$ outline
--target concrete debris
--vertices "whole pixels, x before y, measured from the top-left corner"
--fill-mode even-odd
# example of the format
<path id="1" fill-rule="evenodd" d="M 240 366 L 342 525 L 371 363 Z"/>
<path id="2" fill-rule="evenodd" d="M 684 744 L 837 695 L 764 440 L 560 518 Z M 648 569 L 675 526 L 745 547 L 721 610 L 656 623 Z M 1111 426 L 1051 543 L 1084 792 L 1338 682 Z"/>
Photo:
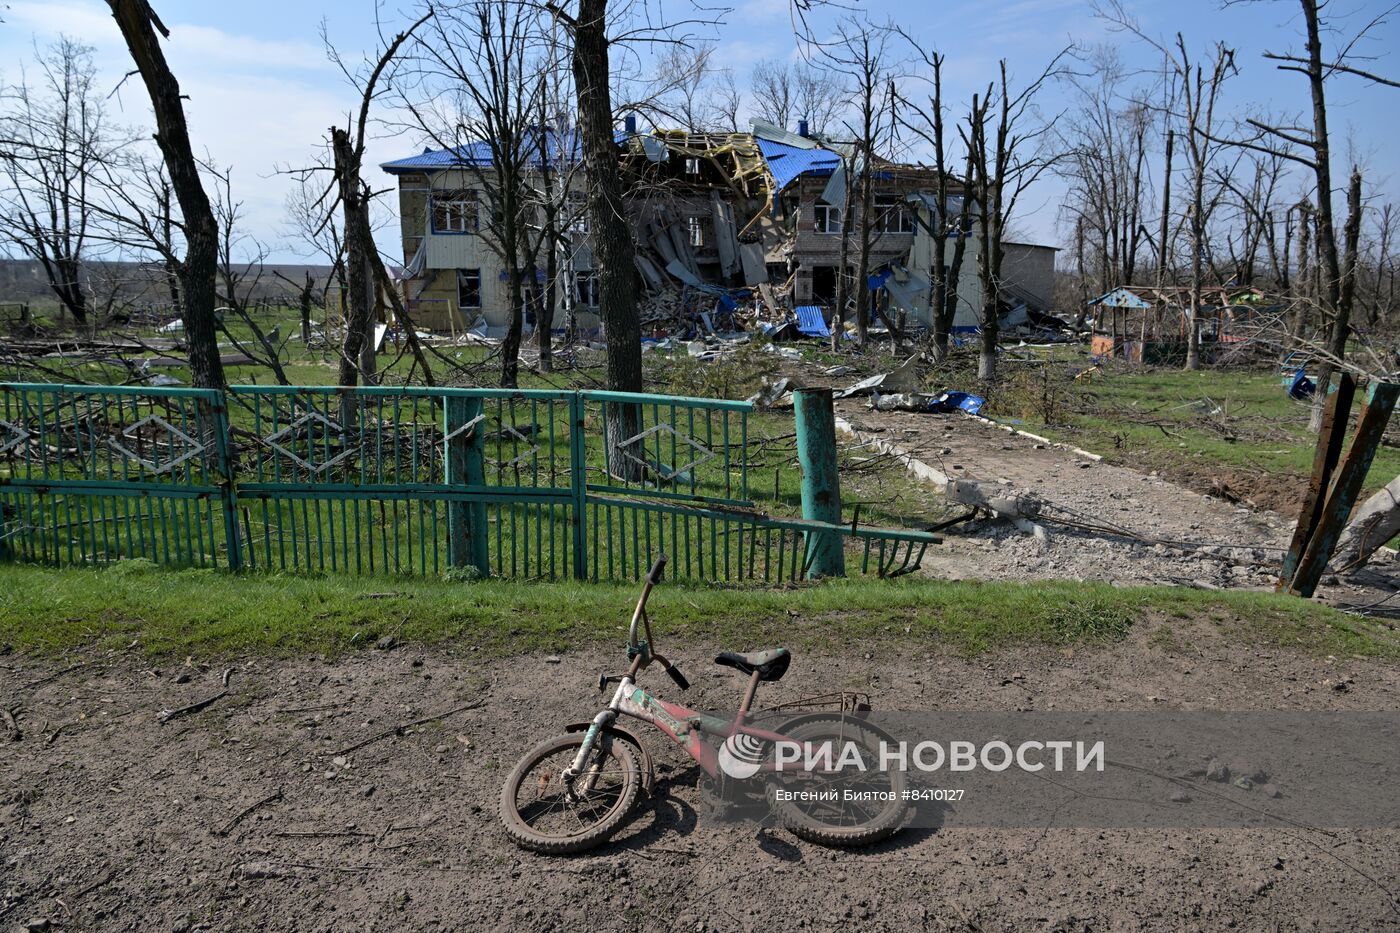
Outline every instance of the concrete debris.
<path id="1" fill-rule="evenodd" d="M 918 354 L 914 354 L 893 371 L 874 376 L 856 383 L 837 393 L 836 397 L 843 398 L 874 393 L 878 391 L 882 393 L 917 393 L 919 389 L 919 379 L 917 370 Z"/>
<path id="2" fill-rule="evenodd" d="M 951 482 L 947 488 L 947 495 L 950 500 L 985 510 L 1012 523 L 1017 529 L 1045 543 L 1049 541 L 1048 531 L 1035 521 L 1044 507 L 1043 501 L 1033 496 L 1026 494 L 1011 497 L 989 494 L 988 489 L 984 484 L 971 480 L 958 479 Z"/>
<path id="3" fill-rule="evenodd" d="M 781 378 L 774 380 L 764 377 L 760 389 L 748 398 L 749 403 L 761 408 L 789 408 L 793 405 L 792 395 L 793 381 L 788 378 Z"/>
<path id="4" fill-rule="evenodd" d="M 1397 477 L 1355 509 L 1350 523 L 1343 532 L 1332 560 L 1332 566 L 1337 572 L 1357 570 L 1364 566 L 1380 547 L 1400 533 L 1400 477 Z"/>

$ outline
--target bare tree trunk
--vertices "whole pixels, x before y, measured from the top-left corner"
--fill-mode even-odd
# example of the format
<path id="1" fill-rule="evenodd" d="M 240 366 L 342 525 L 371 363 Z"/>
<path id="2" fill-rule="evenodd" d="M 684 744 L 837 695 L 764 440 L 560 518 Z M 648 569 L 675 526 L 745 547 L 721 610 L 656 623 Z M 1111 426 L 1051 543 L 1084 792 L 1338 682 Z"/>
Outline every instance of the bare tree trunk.
<path id="1" fill-rule="evenodd" d="M 504 388 L 514 388 L 518 386 L 519 363 L 519 353 L 521 342 L 524 295 L 521 270 L 518 261 L 511 260 L 507 265 L 507 278 L 510 304 L 508 324 L 501 344 L 502 362 L 500 385 Z"/>
<path id="2" fill-rule="evenodd" d="M 860 178 L 860 222 L 855 287 L 857 306 L 857 330 L 859 346 L 863 349 L 867 346 L 869 329 L 871 321 L 871 306 L 869 282 L 869 272 L 872 226 L 874 222 L 873 209 L 872 166 L 873 152 L 865 151 L 865 166 Z M 897 343 L 899 336 L 891 333 L 891 339 Z"/>
<path id="3" fill-rule="evenodd" d="M 367 242 L 365 234 L 369 229 L 368 206 L 359 176 L 358 163 L 348 132 L 344 128 L 334 127 L 331 131 L 335 169 L 344 220 L 346 253 L 345 330 L 338 375 L 340 386 L 356 386 L 363 375 L 366 385 L 374 378 L 372 334 L 374 317 L 373 285 L 370 267 L 370 254 L 375 248 L 372 241 Z"/>
<path id="4" fill-rule="evenodd" d="M 1311 286 L 1313 277 L 1312 268 L 1312 204 L 1305 198 L 1297 204 L 1298 224 L 1296 271 L 1293 280 L 1291 295 L 1293 305 L 1285 354 L 1296 349 L 1303 341 L 1311 311 L 1310 304 L 1315 298 Z"/>
<path id="5" fill-rule="evenodd" d="M 1163 183 L 1156 277 L 1156 283 L 1159 288 L 1165 286 L 1170 266 L 1170 251 L 1169 246 L 1170 232 L 1172 168 L 1175 138 L 1174 130 L 1167 129 L 1165 145 Z"/>
<path id="6" fill-rule="evenodd" d="M 588 205 L 599 288 L 600 314 L 606 337 L 606 385 L 613 391 L 640 392 L 643 388 L 640 321 L 636 305 L 634 244 L 623 195 L 614 131 L 610 87 L 609 42 L 606 30 L 607 0 L 580 0 L 576 19 L 572 23 L 574 46 L 572 56 L 583 153 L 588 180 Z M 611 406 L 608 421 L 609 448 L 620 453 L 622 444 L 640 432 L 640 409 L 631 404 Z M 639 466 L 630 457 L 613 455 L 613 469 L 639 475 Z"/>
<path id="7" fill-rule="evenodd" d="M 305 347 L 311 343 L 311 319 L 312 299 L 314 287 L 314 280 L 310 271 L 306 271 L 304 284 L 299 294 L 300 326 L 302 342 Z"/>
<path id="8" fill-rule="evenodd" d="M 182 212 L 186 249 L 182 270 L 185 336 L 188 343 L 192 383 L 198 387 L 223 389 L 225 380 L 217 343 L 215 317 L 218 226 L 208 197 L 201 182 L 198 165 L 191 148 L 178 82 L 169 68 L 156 36 L 156 30 L 168 38 L 167 30 L 145 0 L 107 0 L 152 101 L 157 124 L 156 138 Z"/>
<path id="9" fill-rule="evenodd" d="M 559 265 L 555 240 L 557 235 L 555 218 L 552 213 L 547 222 L 545 234 L 546 263 L 544 296 L 536 316 L 536 338 L 539 357 L 539 369 L 541 373 L 553 373 L 552 350 L 552 330 L 559 293 L 558 285 Z"/>
<path id="10" fill-rule="evenodd" d="M 851 177 L 852 171 L 846 170 L 847 180 L 841 205 L 841 237 L 836 274 L 836 309 L 833 317 L 831 350 L 839 351 L 844 335 L 844 324 L 847 306 L 850 301 L 850 279 L 848 271 L 850 239 L 852 226 L 851 217 L 854 200 L 854 187 Z M 853 166 L 854 160 L 843 161 L 843 166 Z M 863 337 L 858 340 L 858 345 L 863 348 L 864 342 Z M 858 323 L 858 337 L 860 336 Z"/>

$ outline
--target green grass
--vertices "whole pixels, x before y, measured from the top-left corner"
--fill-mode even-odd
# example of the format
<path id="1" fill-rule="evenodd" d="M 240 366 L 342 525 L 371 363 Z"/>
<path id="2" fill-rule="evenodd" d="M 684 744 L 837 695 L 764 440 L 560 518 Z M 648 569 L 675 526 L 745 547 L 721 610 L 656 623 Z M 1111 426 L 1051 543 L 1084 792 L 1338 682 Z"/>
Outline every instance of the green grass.
<path id="1" fill-rule="evenodd" d="M 1288 399 L 1273 369 L 1187 371 L 1113 366 L 1089 380 L 1067 386 L 1059 410 L 1048 415 L 1031 404 L 998 414 L 1004 421 L 1019 415 L 1025 422 L 1046 428 L 1056 439 L 1070 442 L 1145 472 L 1208 474 L 1216 470 L 1268 475 L 1270 483 L 1304 483 L 1311 470 L 1316 438 L 1307 428 L 1311 404 Z M 1400 472 L 1400 448 L 1384 446 L 1377 451 L 1364 492 L 1367 496 Z M 1069 382 L 1061 367 L 1052 366 L 1052 377 Z"/>
<path id="2" fill-rule="evenodd" d="M 140 560 L 99 570 L 0 565 L 0 646 L 41 655 L 76 649 L 135 648 L 151 656 L 342 653 L 366 649 L 382 636 L 493 656 L 620 644 L 637 590 L 633 586 L 563 583 L 468 582 L 380 577 L 316 577 L 163 570 Z M 1327 654 L 1400 655 L 1395 639 L 1369 630 L 1356 618 L 1291 597 L 1255 592 L 1209 592 L 1162 587 L 1122 588 L 1093 583 L 975 583 L 906 578 L 894 581 L 842 580 L 782 589 L 662 586 L 653 595 L 650 610 L 658 640 L 701 640 L 746 649 L 773 643 L 838 650 L 881 643 L 947 647 L 970 655 L 1013 644 L 1092 645 L 1122 639 L 1134 624 L 1151 619 L 1205 620 L 1233 637 Z"/>

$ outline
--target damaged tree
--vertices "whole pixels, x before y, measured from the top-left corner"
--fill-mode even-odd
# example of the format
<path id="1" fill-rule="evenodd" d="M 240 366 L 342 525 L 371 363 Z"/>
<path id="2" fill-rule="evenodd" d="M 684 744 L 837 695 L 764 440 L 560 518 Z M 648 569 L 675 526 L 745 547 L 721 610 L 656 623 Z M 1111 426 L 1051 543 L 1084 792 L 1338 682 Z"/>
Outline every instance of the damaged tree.
<path id="1" fill-rule="evenodd" d="M 200 168 L 191 147 L 179 85 L 164 57 L 156 33 L 169 39 L 169 31 L 145 0 L 107 0 L 150 97 L 157 122 L 156 140 L 181 211 L 186 251 L 181 267 L 181 277 L 184 332 L 188 343 L 192 383 L 197 387 L 223 389 L 225 380 L 217 343 L 215 314 L 218 225 L 200 177 Z"/>
<path id="2" fill-rule="evenodd" d="M 552 179 L 551 160 L 564 144 L 546 118 L 547 62 L 535 53 L 543 40 L 536 15 L 528 5 L 474 0 L 436 15 L 431 31 L 415 44 L 415 58 L 422 63 L 420 76 L 433 91 L 431 104 L 408 103 L 420 129 L 428 133 L 440 147 L 465 154 L 453 166 L 468 174 L 486 198 L 486 214 L 464 218 L 468 229 L 481 231 L 489 248 L 499 257 L 507 280 L 509 315 L 501 350 L 500 386 L 517 386 L 520 349 L 527 307 L 540 330 L 544 301 L 538 271 L 540 250 L 553 235 L 549 228 L 557 211 L 547 186 Z M 543 340 L 547 341 L 550 321 L 543 321 Z"/>
<path id="3" fill-rule="evenodd" d="M 894 85 L 895 75 L 888 46 L 892 29 L 874 27 L 863 21 L 848 17 L 838 25 L 836 41 L 821 50 L 835 72 L 844 76 L 851 84 L 855 99 L 854 112 L 844 123 L 853 141 L 841 151 L 843 184 L 841 251 L 838 268 L 837 309 L 833 340 L 838 339 L 845 310 L 851 298 L 846 284 L 849 280 L 853 286 L 858 347 L 866 348 L 871 320 L 870 257 L 878 229 L 874 206 L 874 184 L 876 153 L 891 146 L 897 125 Z M 856 233 L 856 262 L 853 278 L 849 270 L 849 244 L 853 226 Z"/>
<path id="4" fill-rule="evenodd" d="M 96 74 L 91 48 L 64 37 L 37 58 L 40 81 L 36 86 L 25 80 L 4 90 L 8 102 L 0 118 L 0 172 L 8 183 L 0 193 L 0 238 L 41 266 L 48 286 L 63 308 L 80 325 L 88 320 L 88 297 L 82 270 L 92 217 L 88 202 L 95 174 L 109 164 L 126 142 L 108 127 L 103 101 L 94 88 Z"/>
<path id="5" fill-rule="evenodd" d="M 1364 566 L 1381 547 L 1400 534 L 1400 476 L 1397 477 L 1355 509 L 1332 558 L 1332 566 L 1338 572 L 1347 572 Z"/>
<path id="6" fill-rule="evenodd" d="M 330 138 L 336 199 L 342 211 L 346 262 L 346 293 L 345 331 L 338 374 L 340 386 L 354 386 L 361 380 L 371 385 L 375 378 L 375 352 L 373 332 L 378 296 L 382 295 L 391 303 L 396 319 L 427 385 L 433 385 L 432 373 L 414 327 L 375 248 L 369 214 L 370 189 L 361 176 L 370 106 L 380 92 L 379 86 L 406 40 L 434 14 L 431 9 L 388 43 L 372 67 L 363 84 L 357 116 L 352 128 L 330 127 Z"/>
<path id="7" fill-rule="evenodd" d="M 1356 248 L 1361 222 L 1361 179 L 1359 169 L 1354 169 L 1348 191 L 1349 214 L 1346 224 L 1345 266 L 1337 242 L 1333 208 L 1326 84 L 1328 78 L 1342 73 L 1390 87 L 1400 87 L 1400 83 L 1354 66 L 1349 59 L 1358 43 L 1382 20 L 1378 17 L 1370 21 L 1350 39 L 1341 43 L 1337 57 L 1330 61 L 1323 55 L 1322 32 L 1334 30 L 1336 25 L 1322 17 L 1319 0 L 1300 0 L 1305 36 L 1304 54 L 1266 52 L 1264 58 L 1278 62 L 1278 70 L 1303 74 L 1308 79 L 1312 116 L 1311 130 L 1278 126 L 1253 119 L 1246 121 L 1260 133 L 1254 140 L 1241 141 L 1240 145 L 1296 161 L 1312 169 L 1316 185 L 1314 210 L 1316 254 L 1318 265 L 1318 299 L 1326 319 L 1324 349 L 1316 379 L 1319 386 L 1328 386 L 1335 367 L 1343 365 L 1355 292 Z M 1321 425 L 1325 393 L 1319 392 L 1313 404 L 1311 430 L 1318 431 Z M 1284 146 L 1301 148 L 1307 155 L 1302 155 Z"/>
<path id="8" fill-rule="evenodd" d="M 1042 143 L 1051 123 L 1039 120 L 1034 108 L 1037 92 L 1058 73 L 1061 62 L 1071 49 L 1065 48 L 1057 54 L 1035 80 L 1017 93 L 1012 94 L 1005 59 L 1000 62 L 999 86 L 989 84 L 984 97 L 974 95 L 965 133 L 960 127 L 971 163 L 971 194 L 977 202 L 981 222 L 978 228 L 978 271 L 982 289 L 981 332 L 978 377 L 987 386 L 996 381 L 996 357 L 1000 323 L 1003 250 L 1003 236 L 1020 196 L 1058 160 Z M 996 105 L 995 132 L 988 140 L 989 115 Z"/>
<path id="9" fill-rule="evenodd" d="M 640 392 L 643 388 L 640 321 L 636 304 L 634 242 L 626 208 L 613 128 L 613 114 L 610 91 L 609 40 L 607 32 L 607 0 L 580 0 L 573 16 L 554 4 L 546 4 L 568 30 L 573 40 L 572 60 L 583 158 L 588 179 L 587 202 L 599 284 L 599 312 L 606 338 L 606 385 L 613 391 Z M 640 409 L 635 405 L 611 405 L 607 425 L 613 467 L 630 475 L 641 466 L 623 452 L 625 446 L 640 430 Z"/>
<path id="10" fill-rule="evenodd" d="M 913 48 L 919 51 L 931 72 L 932 91 L 926 110 L 900 95 L 902 110 L 918 118 L 918 122 L 901 117 L 900 123 L 929 145 L 934 153 L 936 204 L 930 216 L 932 227 L 929 231 L 933 256 L 930 269 L 932 318 L 931 338 L 934 360 L 940 362 L 947 358 L 952 327 L 957 307 L 959 283 L 968 240 L 972 231 L 971 194 L 973 162 L 969 151 L 964 176 L 959 192 L 959 208 L 955 221 L 950 215 L 951 191 L 943 114 L 942 69 L 946 56 L 934 51 L 924 51 L 918 42 L 903 34 Z M 948 255 L 948 237 L 955 239 L 951 259 Z"/>

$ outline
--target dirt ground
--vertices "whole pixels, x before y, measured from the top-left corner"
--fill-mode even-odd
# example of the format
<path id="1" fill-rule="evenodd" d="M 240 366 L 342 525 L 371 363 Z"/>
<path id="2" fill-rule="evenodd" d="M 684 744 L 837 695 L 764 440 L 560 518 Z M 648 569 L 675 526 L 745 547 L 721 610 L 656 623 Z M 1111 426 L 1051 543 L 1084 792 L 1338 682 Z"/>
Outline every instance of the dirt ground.
<path id="1" fill-rule="evenodd" d="M 871 411 L 867 398 L 838 399 L 836 412 L 863 435 L 892 443 L 951 478 L 976 480 L 1003 496 L 1031 495 L 1044 502 L 1042 526 L 1050 533 L 1048 542 L 1022 533 L 1004 521 L 978 521 L 944 530 L 945 545 L 925 556 L 924 571 L 946 579 L 1047 579 L 1110 580 L 1124 585 L 1165 584 L 1207 588 L 1272 588 L 1297 516 L 1285 516 L 1179 486 L 1157 476 L 1101 462 L 962 415 Z M 1366 571 L 1349 579 L 1326 576 L 1318 596 L 1343 605 L 1368 605 L 1400 589 L 1400 565 L 1379 556 Z M 1125 534 L 1115 535 L 1073 527 L 1084 523 L 1119 527 Z"/>
<path id="2" fill-rule="evenodd" d="M 101 930 L 769 930 L 855 928 L 878 930 L 1384 929 L 1400 927 L 1400 835 L 1393 831 L 1234 830 L 1222 831 L 910 830 L 868 851 L 832 851 L 774 832 L 697 820 L 697 771 L 658 737 L 649 738 L 660 786 L 615 840 L 591 855 L 555 859 L 521 852 L 504 839 L 495 812 L 501 781 L 526 747 L 597 710 L 596 673 L 621 667 L 622 653 L 524 657 L 504 662 L 402 646 L 331 661 L 313 658 L 151 668 L 134 653 L 42 661 L 0 657 L 0 703 L 18 712 L 22 739 L 0 745 L 0 929 Z M 1122 643 L 1096 650 L 1019 649 L 971 660 L 930 648 L 887 643 L 845 658 L 798 656 L 784 680 L 759 698 L 773 702 L 840 688 L 869 690 L 882 709 L 1394 709 L 1400 701 L 1400 670 L 1353 658 L 1311 658 L 1227 642 L 1208 622 L 1183 623 L 1172 641 L 1152 637 L 1160 622 L 1144 622 Z M 718 645 L 666 644 L 696 686 L 685 699 L 702 708 L 733 707 L 740 687 L 736 674 L 709 662 Z M 231 667 L 229 694 L 199 712 L 160 723 L 158 714 L 218 694 Z M 399 732 L 394 727 L 480 701 L 482 705 Z"/>

